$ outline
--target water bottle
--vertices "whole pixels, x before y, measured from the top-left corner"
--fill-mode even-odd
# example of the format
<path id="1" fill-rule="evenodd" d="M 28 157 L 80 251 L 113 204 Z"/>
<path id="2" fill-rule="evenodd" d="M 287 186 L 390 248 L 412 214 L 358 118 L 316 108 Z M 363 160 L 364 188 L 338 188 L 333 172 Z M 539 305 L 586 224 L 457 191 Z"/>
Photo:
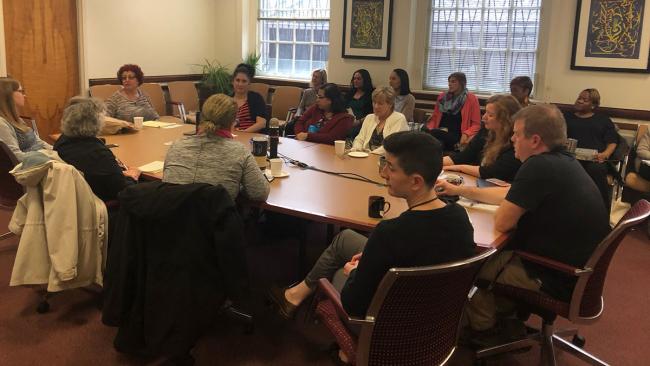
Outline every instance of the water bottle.
<path id="1" fill-rule="evenodd" d="M 276 118 L 271 118 L 269 122 L 269 138 L 270 142 L 269 157 L 270 159 L 277 158 L 278 145 L 279 141 L 279 120 Z"/>

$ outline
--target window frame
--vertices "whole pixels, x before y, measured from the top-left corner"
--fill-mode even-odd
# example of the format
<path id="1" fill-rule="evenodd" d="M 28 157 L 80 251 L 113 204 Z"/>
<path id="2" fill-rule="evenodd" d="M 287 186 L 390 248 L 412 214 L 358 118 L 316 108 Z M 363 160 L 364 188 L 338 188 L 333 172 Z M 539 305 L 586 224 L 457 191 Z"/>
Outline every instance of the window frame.
<path id="1" fill-rule="evenodd" d="M 331 1 L 328 11 L 330 12 L 328 18 L 301 18 L 279 17 L 262 17 L 262 0 L 258 0 L 258 5 L 256 22 L 257 28 L 257 48 L 260 54 L 260 60 L 268 59 L 263 54 L 264 46 L 275 47 L 275 63 L 272 68 L 274 72 L 268 72 L 260 68 L 260 76 L 267 77 L 277 77 L 286 79 L 303 80 L 311 80 L 311 70 L 317 68 L 326 68 L 330 60 L 321 61 L 319 60 L 314 61 L 314 49 L 316 46 L 327 47 L 328 57 L 329 58 L 331 11 Z M 303 76 L 296 71 L 296 62 L 306 60 L 296 60 L 296 49 L 298 45 L 309 45 L 309 56 L 310 72 Z M 291 73 L 280 73 L 280 45 L 284 44 L 292 45 Z M 314 40 L 319 23 L 326 24 L 327 38 L 326 42 L 318 42 Z M 263 25 L 265 23 L 274 25 L 276 30 L 276 40 L 264 39 L 263 33 L 265 29 Z M 280 40 L 280 24 L 284 22 L 290 25 L 292 40 Z M 310 33 L 310 41 L 301 41 L 297 40 L 297 31 L 303 24 Z M 324 62 L 324 67 L 314 66 L 314 62 Z"/>
<path id="2" fill-rule="evenodd" d="M 469 10 L 478 10 L 482 12 L 492 8 L 485 5 L 486 0 L 482 0 L 481 5 L 463 7 L 458 3 L 462 0 L 456 0 L 455 6 L 444 7 L 434 7 L 434 0 L 427 0 L 427 30 L 423 57 L 422 90 L 439 91 L 445 91 L 447 87 L 431 85 L 427 83 L 429 76 L 429 70 L 433 67 L 429 63 L 429 56 L 433 50 L 446 50 L 453 55 L 459 50 L 475 51 L 480 62 L 473 64 L 477 77 L 473 80 L 468 80 L 468 85 L 476 85 L 476 88 L 467 90 L 476 93 L 485 95 L 510 92 L 508 88 L 496 90 L 480 88 L 481 82 L 484 78 L 484 63 L 486 52 L 501 52 L 505 57 L 504 76 L 510 80 L 517 76 L 529 76 L 535 84 L 535 77 L 540 66 L 539 56 L 543 33 L 543 24 L 542 13 L 545 5 L 548 1 L 539 0 L 539 6 L 515 6 L 514 0 L 509 0 L 509 5 L 497 9 L 507 9 L 509 20 L 515 10 L 532 10 L 538 12 L 536 38 L 534 50 L 513 48 L 515 22 L 507 20 L 508 34 L 505 48 L 484 47 L 485 40 L 483 36 L 486 28 L 481 25 L 478 42 L 479 47 L 458 47 L 457 41 L 459 20 L 454 21 L 453 43 L 451 47 L 431 47 L 432 28 L 434 24 L 433 18 L 435 10 L 454 10 L 458 11 Z M 533 55 L 532 74 L 528 75 L 520 73 L 516 75 L 511 75 L 512 53 L 528 53 Z M 452 57 L 448 62 L 457 64 L 456 57 Z M 460 71 L 457 66 L 451 66 L 450 70 Z M 482 16 L 479 21 L 482 25 L 485 21 Z"/>

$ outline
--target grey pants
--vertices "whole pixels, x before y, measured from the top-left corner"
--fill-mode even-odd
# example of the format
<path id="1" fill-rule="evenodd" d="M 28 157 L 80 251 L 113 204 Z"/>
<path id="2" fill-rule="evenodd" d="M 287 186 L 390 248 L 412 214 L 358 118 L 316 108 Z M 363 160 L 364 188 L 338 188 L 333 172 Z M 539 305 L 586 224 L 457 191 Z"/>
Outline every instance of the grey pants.
<path id="1" fill-rule="evenodd" d="M 320 278 L 326 278 L 330 280 L 336 289 L 340 291 L 343 287 L 348 277 L 343 274 L 343 267 L 354 255 L 363 251 L 367 241 L 366 237 L 358 233 L 348 229 L 341 232 L 335 237 L 329 247 L 323 252 L 314 266 L 305 278 L 305 282 L 308 287 L 313 289 Z"/>

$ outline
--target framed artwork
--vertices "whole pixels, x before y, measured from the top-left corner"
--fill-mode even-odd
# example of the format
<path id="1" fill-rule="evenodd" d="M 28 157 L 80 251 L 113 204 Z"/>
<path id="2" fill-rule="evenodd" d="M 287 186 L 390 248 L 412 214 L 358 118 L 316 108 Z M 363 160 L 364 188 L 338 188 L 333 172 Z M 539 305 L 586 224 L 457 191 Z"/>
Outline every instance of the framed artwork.
<path id="1" fill-rule="evenodd" d="M 571 65 L 571 69 L 576 70 L 611 71 L 620 72 L 650 73 L 650 0 L 578 0 L 576 14 Z"/>
<path id="2" fill-rule="evenodd" d="M 392 19 L 392 10 L 393 0 L 345 0 L 344 5 L 342 58 L 348 58 L 390 60 L 390 54 Z"/>

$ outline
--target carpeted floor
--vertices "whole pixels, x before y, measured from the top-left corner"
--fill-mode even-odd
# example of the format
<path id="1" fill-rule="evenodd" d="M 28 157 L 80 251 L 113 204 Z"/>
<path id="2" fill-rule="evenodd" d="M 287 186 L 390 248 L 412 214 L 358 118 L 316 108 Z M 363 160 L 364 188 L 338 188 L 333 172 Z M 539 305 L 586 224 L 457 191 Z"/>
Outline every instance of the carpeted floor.
<path id="1" fill-rule="evenodd" d="M 101 324 L 97 294 L 84 290 L 76 290 L 61 294 L 51 299 L 51 312 L 41 315 L 34 311 L 39 298 L 33 289 L 7 287 L 15 254 L 15 238 L 0 243 L 0 365 L 158 365 L 162 360 L 145 360 L 118 354 L 111 345 L 116 330 Z M 601 319 L 593 325 L 582 327 L 581 332 L 587 339 L 586 349 L 613 365 L 644 365 L 650 360 L 650 319 L 647 315 L 650 307 L 650 291 L 646 288 L 650 274 L 650 243 L 645 233 L 638 231 L 631 234 L 622 244 L 613 260 L 607 280 L 605 299 L 605 311 Z M 199 365 L 332 365 L 326 350 L 332 340 L 321 326 L 305 320 L 302 312 L 293 322 L 284 322 L 277 318 L 271 310 L 265 307 L 260 287 L 254 295 L 258 298 L 257 325 L 254 334 L 246 335 L 238 324 L 222 319 L 212 332 L 204 337 L 192 352 Z M 260 279 L 282 281 L 291 276 L 288 271 L 279 270 L 271 263 L 281 263 L 294 254 L 293 247 L 285 245 L 259 246 L 251 256 L 250 265 L 258 283 L 264 283 Z M 534 349 L 527 353 L 509 356 L 494 360 L 488 364 L 503 365 L 537 365 L 538 350 Z M 454 366 L 472 364 L 471 353 L 461 348 L 453 361 Z M 581 362 L 559 353 L 558 361 L 562 365 L 581 365 Z M 314 248 L 312 252 L 317 253 L 321 248 Z M 567 323 L 559 320 L 560 326 Z"/>

